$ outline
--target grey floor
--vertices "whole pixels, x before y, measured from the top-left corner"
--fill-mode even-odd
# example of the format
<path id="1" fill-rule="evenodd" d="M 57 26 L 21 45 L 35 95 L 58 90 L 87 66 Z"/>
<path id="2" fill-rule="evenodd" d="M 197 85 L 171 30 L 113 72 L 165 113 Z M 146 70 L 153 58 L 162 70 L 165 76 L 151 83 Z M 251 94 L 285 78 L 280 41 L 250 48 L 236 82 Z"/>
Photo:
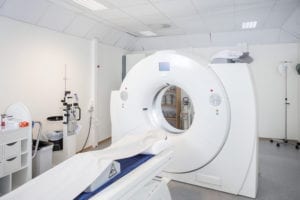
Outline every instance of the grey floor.
<path id="1" fill-rule="evenodd" d="M 258 189 L 257 200 L 300 200 L 300 150 L 296 150 L 294 146 L 288 145 L 284 145 L 278 148 L 267 140 L 260 140 L 259 145 L 259 185 Z M 187 184 L 171 181 L 168 185 L 172 196 L 172 200 L 252 200 L 249 198 L 229 194 Z M 99 145 L 97 149 L 102 149 L 110 145 L 110 141 L 109 140 Z"/>
<path id="2" fill-rule="evenodd" d="M 295 149 L 294 146 L 285 145 L 278 148 L 267 140 L 261 140 L 259 148 L 259 184 L 257 200 L 300 200 L 300 151 Z M 250 200 L 250 198 L 232 195 L 225 193 L 190 185 L 173 181 L 169 183 L 169 187 L 171 194 L 173 200 Z"/>

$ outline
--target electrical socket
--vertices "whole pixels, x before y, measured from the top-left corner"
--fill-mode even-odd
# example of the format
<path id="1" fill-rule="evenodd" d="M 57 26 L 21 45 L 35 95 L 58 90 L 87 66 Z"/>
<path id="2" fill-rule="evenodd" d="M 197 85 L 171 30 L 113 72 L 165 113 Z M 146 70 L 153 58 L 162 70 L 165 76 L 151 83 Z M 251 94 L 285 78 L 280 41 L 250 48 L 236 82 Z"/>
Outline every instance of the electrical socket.
<path id="1" fill-rule="evenodd" d="M 94 110 L 94 106 L 92 105 L 90 105 L 88 111 L 89 112 L 93 112 Z"/>
<path id="2" fill-rule="evenodd" d="M 95 107 L 94 104 L 94 100 L 90 100 L 90 103 L 88 108 L 88 112 L 92 113 L 93 112 Z"/>

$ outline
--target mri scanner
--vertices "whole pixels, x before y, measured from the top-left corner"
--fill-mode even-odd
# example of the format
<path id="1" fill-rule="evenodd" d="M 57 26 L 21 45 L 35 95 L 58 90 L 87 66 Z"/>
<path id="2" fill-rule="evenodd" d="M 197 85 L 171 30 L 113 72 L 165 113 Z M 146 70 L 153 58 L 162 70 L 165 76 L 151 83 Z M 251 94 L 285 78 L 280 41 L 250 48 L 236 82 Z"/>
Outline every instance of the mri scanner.
<path id="1" fill-rule="evenodd" d="M 22 200 L 51 200 L 55 199 L 60 200 L 72 199 L 81 200 L 91 199 L 96 200 L 118 199 L 127 200 L 155 200 L 159 199 L 170 200 L 171 198 L 167 185 L 167 180 L 173 180 L 214 189 L 238 195 L 242 195 L 255 198 L 257 187 L 257 135 L 255 95 L 249 70 L 246 64 L 219 64 L 209 65 L 202 63 L 195 57 L 181 53 L 165 51 L 156 53 L 142 60 L 131 69 L 123 82 L 119 91 L 113 91 L 111 97 L 112 145 L 106 149 L 77 154 L 46 172 L 30 181 L 1 198 L 5 200 L 17 199 Z M 162 112 L 161 102 L 164 92 L 173 86 L 179 86 L 188 94 L 193 104 L 194 111 L 193 122 L 188 130 L 183 130 L 172 127 L 166 120 Z"/>
<path id="2" fill-rule="evenodd" d="M 247 64 L 239 63 L 212 64 L 207 65 L 196 57 L 182 53 L 171 51 L 163 51 L 154 54 L 138 62 L 129 72 L 123 82 L 119 91 L 113 91 L 111 100 L 112 141 L 116 142 L 125 135 L 129 134 L 146 132 L 150 130 L 160 130 L 165 132 L 173 145 L 174 156 L 171 162 L 164 170 L 161 175 L 170 179 L 230 193 L 255 198 L 257 191 L 257 183 L 258 166 L 257 150 L 258 146 L 257 131 L 256 103 L 252 79 Z M 161 100 L 164 93 L 171 86 L 181 87 L 189 96 L 194 106 L 194 119 L 189 129 L 185 131 L 172 127 L 163 116 L 161 105 Z"/>

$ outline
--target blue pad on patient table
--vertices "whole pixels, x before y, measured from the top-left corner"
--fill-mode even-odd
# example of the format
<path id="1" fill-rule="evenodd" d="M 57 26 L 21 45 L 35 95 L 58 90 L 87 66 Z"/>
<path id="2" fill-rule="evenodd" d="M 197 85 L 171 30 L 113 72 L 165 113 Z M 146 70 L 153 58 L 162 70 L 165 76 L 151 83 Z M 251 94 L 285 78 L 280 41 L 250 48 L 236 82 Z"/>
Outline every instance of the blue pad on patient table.
<path id="1" fill-rule="evenodd" d="M 154 156 L 155 155 L 148 155 L 141 154 L 128 158 L 117 160 L 116 161 L 120 163 L 121 171 L 120 173 L 113 178 L 108 181 L 93 192 L 83 192 L 78 196 L 74 199 L 77 200 L 86 200 L 105 189 L 107 187 L 114 183 L 116 181 L 132 171 L 142 164 L 144 163 Z"/>

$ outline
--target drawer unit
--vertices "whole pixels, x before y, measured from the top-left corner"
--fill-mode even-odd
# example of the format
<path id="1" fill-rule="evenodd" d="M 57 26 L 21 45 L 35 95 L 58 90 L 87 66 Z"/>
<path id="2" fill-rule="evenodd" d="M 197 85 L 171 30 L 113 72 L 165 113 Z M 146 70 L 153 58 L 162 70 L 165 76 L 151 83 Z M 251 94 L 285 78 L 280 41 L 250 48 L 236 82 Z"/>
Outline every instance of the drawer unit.
<path id="1" fill-rule="evenodd" d="M 4 174 L 9 174 L 14 172 L 20 170 L 21 166 L 21 157 L 19 156 L 15 156 L 17 157 L 10 158 L 5 160 L 4 163 L 4 167 L 3 165 L 4 170 Z"/>
<path id="2" fill-rule="evenodd" d="M 28 137 L 27 134 L 31 129 L 27 128 L 21 128 L 14 130 L 9 130 L 1 131 L 0 129 L 0 139 L 1 137 L 0 143 L 3 144 L 12 142 L 24 139 Z"/>
<path id="3" fill-rule="evenodd" d="M 32 127 L 30 122 L 28 127 L 21 128 L 17 127 L 12 127 L 0 128 L 0 199 L 2 199 L 1 196 L 6 194 L 17 188 L 31 179 L 32 175 L 32 147 L 31 143 L 32 139 Z M 27 108 L 21 103 L 17 103 L 9 106 L 6 112 L 7 116 L 12 116 L 17 121 L 24 121 L 31 122 L 31 118 Z"/>
<path id="4" fill-rule="evenodd" d="M 7 159 L 14 157 L 16 157 L 16 156 L 21 154 L 21 145 L 20 141 L 17 141 L 10 143 L 2 145 L 4 146 L 4 158 Z"/>

